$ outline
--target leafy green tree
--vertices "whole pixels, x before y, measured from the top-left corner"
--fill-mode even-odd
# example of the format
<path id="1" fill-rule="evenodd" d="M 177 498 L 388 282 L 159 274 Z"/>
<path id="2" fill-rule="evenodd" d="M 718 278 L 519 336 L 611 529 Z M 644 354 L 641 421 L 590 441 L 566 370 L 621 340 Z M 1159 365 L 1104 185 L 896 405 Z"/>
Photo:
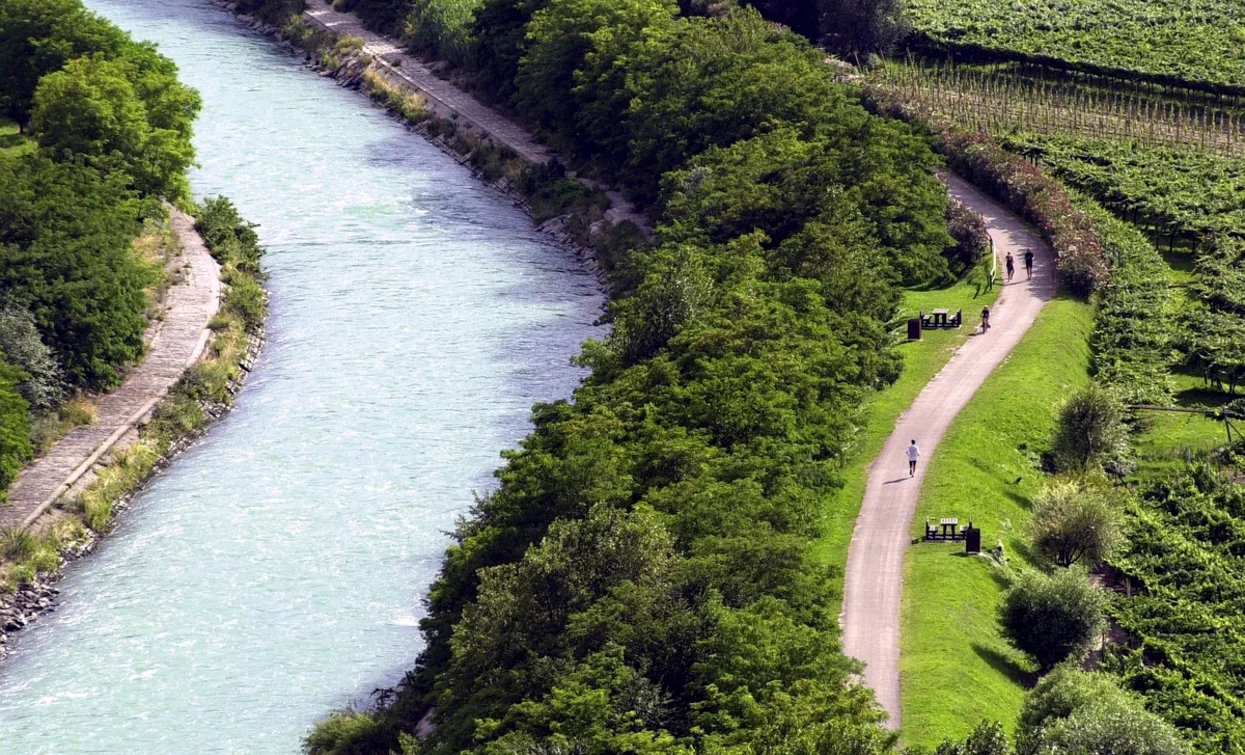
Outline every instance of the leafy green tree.
<path id="1" fill-rule="evenodd" d="M 613 308 L 615 327 L 610 337 L 611 344 L 617 349 L 624 365 L 631 365 L 655 355 L 683 325 L 692 321 L 709 306 L 713 283 L 694 253 L 685 248 L 673 248 L 663 259 L 663 264 L 654 265 L 634 294 L 616 303 Z"/>
<path id="2" fill-rule="evenodd" d="M 83 387 L 103 388 L 119 379 L 118 367 L 141 356 L 145 326 L 146 289 L 155 272 L 137 259 L 129 243 L 139 230 L 139 205 L 118 178 L 103 179 L 95 170 L 79 165 L 53 162 L 40 155 L 29 155 L 20 159 L 0 161 L 0 284 L 11 299 L 27 303 L 45 344 L 56 352 L 70 382 Z"/>
<path id="3" fill-rule="evenodd" d="M 1101 593 L 1089 583 L 1084 574 L 1071 570 L 1062 570 L 1053 575 L 1046 575 L 1039 572 L 1024 572 L 1005 595 L 999 610 L 999 619 L 1003 636 L 1019 649 L 1033 656 L 1042 670 L 1049 670 L 1068 658 L 1085 651 L 1101 632 L 1104 622 L 1104 608 Z"/>
<path id="4" fill-rule="evenodd" d="M 46 412 L 57 407 L 64 398 L 65 391 L 64 374 L 51 349 L 42 341 L 33 316 L 27 309 L 11 302 L 0 308 L 0 351 L 6 355 L 11 363 L 25 372 L 27 377 L 17 385 L 18 391 L 36 412 Z"/>
<path id="5" fill-rule="evenodd" d="M 0 6 L 0 103 L 7 115 L 22 124 L 27 123 L 33 106 L 34 94 L 41 77 L 59 70 L 71 59 L 100 52 L 110 57 L 118 55 L 130 43 L 123 31 L 85 9 L 79 0 L 5 0 Z"/>
<path id="6" fill-rule="evenodd" d="M 1017 755 L 1081 755 L 1085 753 L 1110 753 L 1116 755 L 1187 755 L 1189 749 L 1171 725 L 1143 708 L 1141 699 L 1121 689 L 1107 676 L 1064 665 L 1047 675 L 1026 697 L 1017 729 Z"/>
<path id="7" fill-rule="evenodd" d="M 1066 568 L 1078 563 L 1094 566 L 1109 558 L 1122 542 L 1123 516 L 1118 498 L 1106 480 L 1099 477 L 1057 478 L 1048 482 L 1034 499 L 1031 535 L 1035 547 L 1041 555 L 1058 565 Z"/>
<path id="8" fill-rule="evenodd" d="M 4 500 L 4 492 L 26 462 L 33 457 L 34 451 L 30 436 L 29 405 L 16 389 L 28 377 L 23 371 L 4 360 L 0 353 L 0 501 Z"/>
<path id="9" fill-rule="evenodd" d="M 106 173 L 122 172 L 128 175 L 139 193 L 177 197 L 185 196 L 188 190 L 185 173 L 195 157 L 187 131 L 152 127 L 147 108 L 130 80 L 138 75 L 135 67 L 127 61 L 113 61 L 97 56 L 70 61 L 63 69 L 42 78 L 35 95 L 30 127 L 41 145 L 56 159 L 63 161 L 83 160 Z"/>
<path id="10" fill-rule="evenodd" d="M 483 4 L 484 0 L 412 0 L 411 9 L 405 18 L 402 36 L 417 48 L 430 51 L 456 65 L 462 66 L 470 64 L 473 45 L 471 29 L 475 13 Z"/>
<path id="11" fill-rule="evenodd" d="M 904 14 L 901 0 L 820 0 L 820 30 L 829 49 L 850 60 L 866 62 L 873 56 L 889 54 L 900 41 L 909 33 L 909 24 Z"/>
<path id="12" fill-rule="evenodd" d="M 473 68 L 483 89 L 501 101 L 509 102 L 517 92 L 515 83 L 525 50 L 526 27 L 534 13 L 545 6 L 547 0 L 486 0 L 475 12 L 470 36 L 474 41 Z"/>
<path id="13" fill-rule="evenodd" d="M 1118 399 L 1108 390 L 1092 383 L 1088 387 L 1072 395 L 1061 409 L 1054 434 L 1052 449 L 1056 463 L 1062 470 L 1085 470 L 1102 465 L 1123 455 L 1127 448 L 1127 431 L 1123 423 L 1124 409 Z"/>

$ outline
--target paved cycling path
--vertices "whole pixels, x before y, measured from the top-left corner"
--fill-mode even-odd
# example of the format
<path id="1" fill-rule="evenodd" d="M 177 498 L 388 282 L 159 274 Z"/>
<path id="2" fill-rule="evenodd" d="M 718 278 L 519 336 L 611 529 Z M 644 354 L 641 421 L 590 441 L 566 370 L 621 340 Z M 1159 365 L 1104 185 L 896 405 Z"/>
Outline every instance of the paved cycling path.
<path id="1" fill-rule="evenodd" d="M 840 618 L 845 653 L 866 663 L 865 680 L 890 716 L 889 727 L 898 730 L 900 723 L 899 631 L 905 549 L 910 545 L 913 518 L 925 472 L 947 428 L 993 370 L 1004 360 L 1035 320 L 1042 307 L 1055 293 L 1053 253 L 1048 245 L 1019 218 L 964 180 L 946 175 L 949 193 L 983 216 L 1001 261 L 1009 250 L 1015 258 L 1018 270 L 1015 283 L 1004 286 L 993 310 L 989 334 L 973 334 L 902 415 L 869 472 L 863 503 L 853 534 L 846 568 L 843 610 Z M 916 439 L 923 455 L 914 478 L 908 476 L 906 450 L 911 439 Z M 1033 280 L 1025 280 L 1022 251 L 1028 247 L 1036 253 Z M 980 319 L 977 313 L 965 313 L 965 327 L 974 327 Z"/>
<path id="2" fill-rule="evenodd" d="M 118 388 L 102 397 L 96 404 L 97 415 L 95 423 L 74 428 L 47 453 L 25 468 L 9 489 L 7 503 L 0 503 L 0 528 L 28 526 L 53 504 L 60 495 L 67 491 L 109 450 L 127 443 L 132 430 L 202 354 L 210 334 L 207 325 L 218 309 L 221 290 L 218 266 L 194 228 L 194 219 L 178 210 L 171 210 L 173 226 L 182 245 L 183 279 L 169 290 L 165 302 L 164 318 L 151 327 L 146 356 L 128 375 Z"/>

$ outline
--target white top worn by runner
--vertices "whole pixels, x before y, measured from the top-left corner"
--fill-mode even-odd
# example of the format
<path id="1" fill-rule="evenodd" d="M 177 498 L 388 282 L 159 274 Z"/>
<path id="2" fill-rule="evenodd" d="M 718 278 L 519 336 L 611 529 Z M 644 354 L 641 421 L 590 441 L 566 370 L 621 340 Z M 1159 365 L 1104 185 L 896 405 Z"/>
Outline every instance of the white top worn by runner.
<path id="1" fill-rule="evenodd" d="M 907 448 L 907 454 L 909 461 L 914 462 L 918 460 L 919 456 L 919 451 L 918 447 L 914 442 Z"/>

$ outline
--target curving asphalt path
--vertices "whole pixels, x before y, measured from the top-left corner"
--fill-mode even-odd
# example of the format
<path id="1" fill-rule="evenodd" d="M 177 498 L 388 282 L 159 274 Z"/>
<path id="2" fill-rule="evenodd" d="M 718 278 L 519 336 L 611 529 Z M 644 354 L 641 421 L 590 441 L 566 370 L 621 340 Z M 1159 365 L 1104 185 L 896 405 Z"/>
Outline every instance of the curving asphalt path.
<path id="1" fill-rule="evenodd" d="M 905 548 L 910 544 L 913 517 L 926 469 L 949 425 L 989 375 L 1015 347 L 1055 292 L 1053 252 L 1023 221 L 970 184 L 953 175 L 943 175 L 950 194 L 982 215 L 1001 261 L 1009 250 L 1016 259 L 1017 273 L 1014 283 L 1006 285 L 1001 264 L 999 280 L 1005 285 L 992 310 L 990 333 L 983 335 L 977 330 L 898 419 L 895 428 L 870 468 L 862 507 L 854 531 L 846 567 L 843 609 L 840 619 L 845 653 L 865 663 L 865 679 L 890 717 L 888 726 L 896 730 L 900 725 L 899 630 Z M 915 477 L 908 477 L 906 450 L 911 439 L 916 439 L 922 453 Z M 1023 249 L 1035 251 L 1035 266 L 1032 281 L 1024 278 Z M 965 328 L 979 325 L 979 313 L 965 313 Z"/>

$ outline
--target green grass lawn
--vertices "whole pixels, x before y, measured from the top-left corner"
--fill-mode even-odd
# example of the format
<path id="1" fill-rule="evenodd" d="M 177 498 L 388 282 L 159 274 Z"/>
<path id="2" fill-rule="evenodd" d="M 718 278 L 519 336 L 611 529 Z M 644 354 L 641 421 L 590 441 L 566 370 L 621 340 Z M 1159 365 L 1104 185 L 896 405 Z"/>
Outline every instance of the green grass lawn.
<path id="1" fill-rule="evenodd" d="M 1026 561 L 1022 537 L 1029 517 L 1029 499 L 1042 485 L 1040 453 L 1047 448 L 1056 412 L 1064 397 L 1088 383 L 1091 306 L 1063 298 L 1048 304 L 1015 350 L 987 380 L 952 425 L 932 457 L 914 523 L 914 538 L 920 534 L 925 518 L 956 516 L 963 522 L 971 518 L 983 533 L 983 548 L 988 549 L 1001 540 L 1011 562 Z M 936 746 L 944 737 L 963 738 L 981 719 L 1002 721 L 1010 732 L 1014 726 L 1031 669 L 1024 658 L 1000 639 L 995 622 L 996 608 L 1005 584 L 990 558 L 964 556 L 962 544 L 921 544 L 911 547 L 905 562 L 905 586 L 901 625 L 902 733 L 906 744 Z"/>
<path id="2" fill-rule="evenodd" d="M 957 330 L 926 330 L 921 341 L 905 341 L 897 347 L 904 360 L 904 369 L 898 381 L 877 394 L 866 409 L 866 419 L 850 463 L 842 475 L 844 484 L 827 502 L 826 535 L 817 543 L 816 556 L 840 568 L 845 565 L 852 532 L 863 498 L 868 468 L 891 432 L 899 416 L 912 402 L 921 390 L 941 369 L 973 330 L 981 308 L 996 301 L 999 287 L 986 291 L 985 284 L 988 263 L 984 262 L 958 283 L 946 288 L 905 291 L 900 316 L 905 318 L 936 308 L 963 309 L 965 325 Z"/>
<path id="3" fill-rule="evenodd" d="M 14 156 L 30 150 L 34 149 L 34 142 L 20 132 L 16 123 L 0 116 L 0 156 Z"/>

